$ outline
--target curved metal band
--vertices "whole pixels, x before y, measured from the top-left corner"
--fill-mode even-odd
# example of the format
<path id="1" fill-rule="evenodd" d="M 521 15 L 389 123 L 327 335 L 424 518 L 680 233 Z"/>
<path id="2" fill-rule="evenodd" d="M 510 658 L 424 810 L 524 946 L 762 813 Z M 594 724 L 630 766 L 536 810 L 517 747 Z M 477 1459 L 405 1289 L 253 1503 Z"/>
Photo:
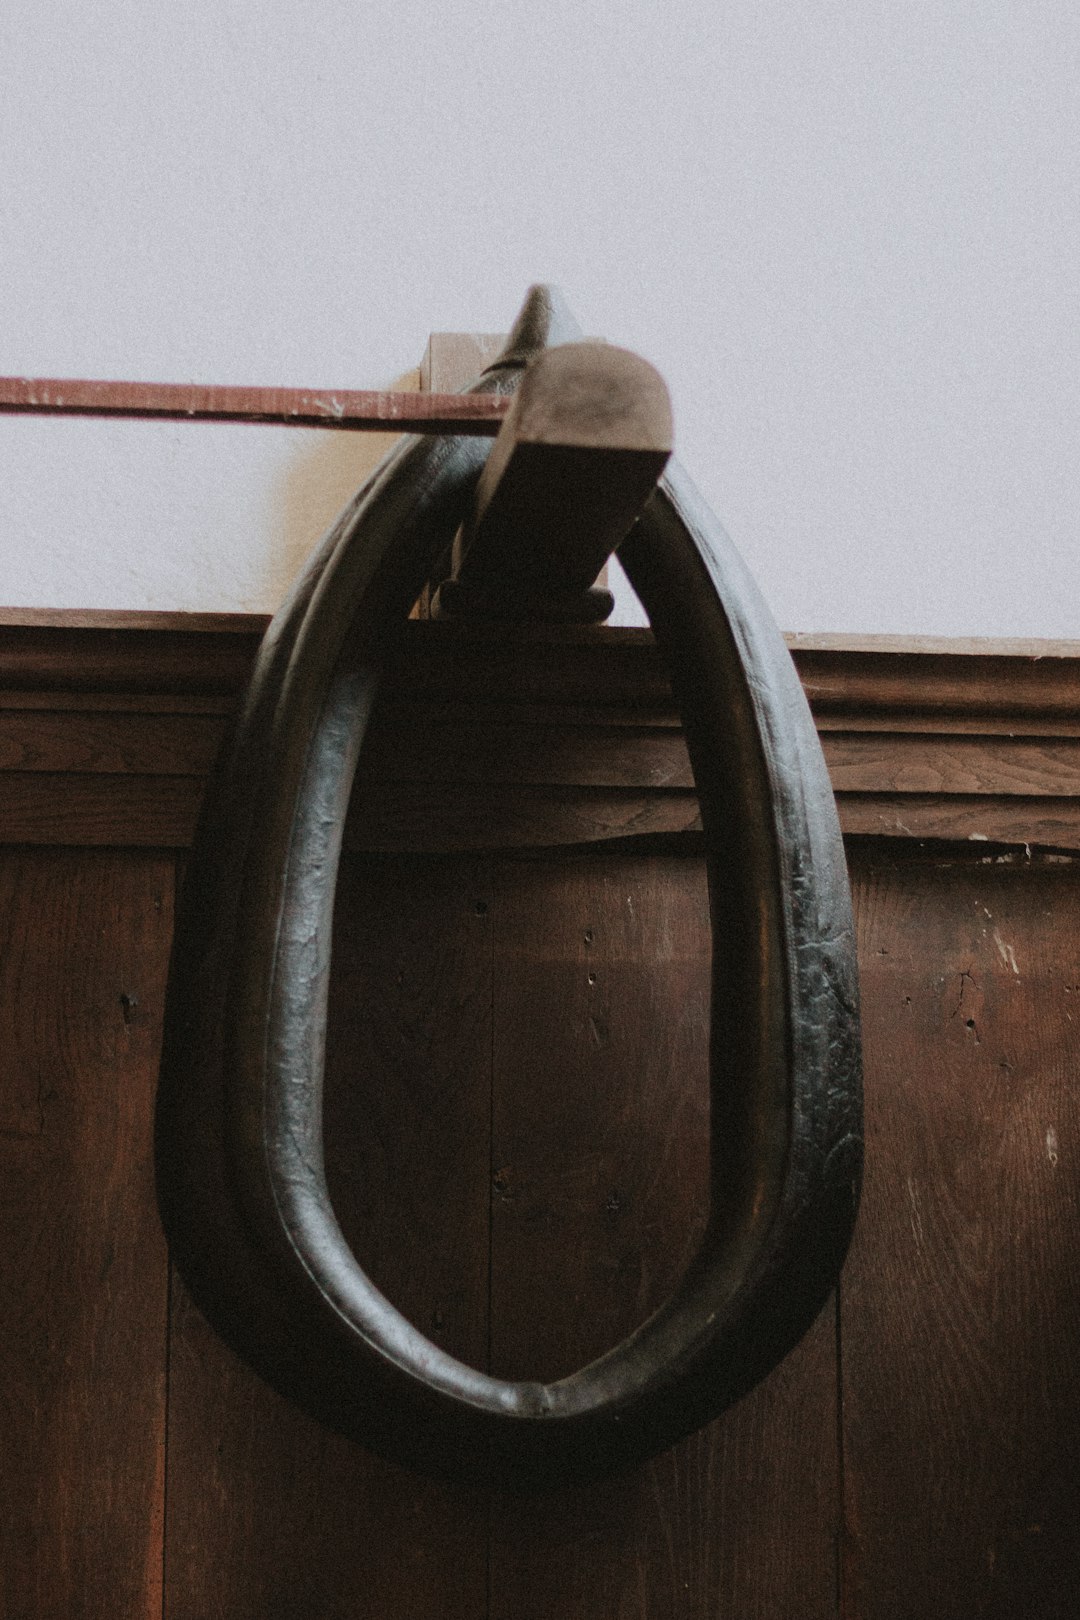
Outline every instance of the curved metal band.
<path id="1" fill-rule="evenodd" d="M 271 1383 L 328 1423 L 400 1462 L 452 1476 L 530 1485 L 591 1477 L 645 1458 L 715 1416 L 768 1372 L 809 1326 L 836 1278 L 853 1226 L 861 1167 L 861 1102 L 853 931 L 839 826 L 815 730 L 787 650 L 726 537 L 678 470 L 668 476 L 620 553 L 669 661 L 693 759 L 708 856 L 714 975 L 711 1051 L 713 1139 L 712 1215 L 700 1252 L 676 1295 L 615 1350 L 551 1385 L 500 1380 L 464 1365 L 433 1345 L 378 1292 L 347 1246 L 331 1207 L 322 1164 L 322 1081 L 332 912 L 344 817 L 385 654 L 437 555 L 452 536 L 489 447 L 473 438 L 407 440 L 348 509 L 269 630 L 236 728 L 209 795 L 187 879 L 171 974 L 158 1120 L 158 1177 L 163 1216 L 183 1275 L 212 1323 Z M 484 377 L 507 390 L 523 357 L 519 351 Z"/>

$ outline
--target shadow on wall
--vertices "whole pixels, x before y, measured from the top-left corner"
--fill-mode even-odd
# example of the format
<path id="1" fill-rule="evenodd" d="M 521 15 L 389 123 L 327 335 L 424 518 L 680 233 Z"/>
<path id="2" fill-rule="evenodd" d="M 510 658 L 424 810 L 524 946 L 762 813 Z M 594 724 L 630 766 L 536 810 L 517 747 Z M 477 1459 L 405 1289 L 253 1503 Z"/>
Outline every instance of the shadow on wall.
<path id="1" fill-rule="evenodd" d="M 307 430 L 296 433 L 294 454 L 283 467 L 272 496 L 274 531 L 268 560 L 267 597 L 279 605 L 309 555 L 353 495 L 396 442 L 398 434 Z M 417 390 L 420 386 L 419 368 L 406 372 L 385 386 L 392 390 Z"/>

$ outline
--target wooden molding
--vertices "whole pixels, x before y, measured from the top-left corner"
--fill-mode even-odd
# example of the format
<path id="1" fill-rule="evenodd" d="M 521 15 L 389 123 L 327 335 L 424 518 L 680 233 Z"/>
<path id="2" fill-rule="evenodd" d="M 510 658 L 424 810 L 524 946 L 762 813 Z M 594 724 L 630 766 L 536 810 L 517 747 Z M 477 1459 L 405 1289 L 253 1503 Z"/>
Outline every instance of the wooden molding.
<path id="1" fill-rule="evenodd" d="M 649 631 L 605 628 L 515 629 L 413 621 L 375 719 L 350 820 L 349 841 L 360 848 L 430 850 L 582 844 L 624 837 L 694 843 L 697 809 L 689 764 L 663 663 Z M 190 840 L 204 781 L 268 621 L 261 615 L 92 614 L 12 609 L 0 614 L 0 842 L 183 847 Z M 794 636 L 791 649 L 816 717 L 846 834 L 1080 849 L 1080 644 L 848 642 Z"/>

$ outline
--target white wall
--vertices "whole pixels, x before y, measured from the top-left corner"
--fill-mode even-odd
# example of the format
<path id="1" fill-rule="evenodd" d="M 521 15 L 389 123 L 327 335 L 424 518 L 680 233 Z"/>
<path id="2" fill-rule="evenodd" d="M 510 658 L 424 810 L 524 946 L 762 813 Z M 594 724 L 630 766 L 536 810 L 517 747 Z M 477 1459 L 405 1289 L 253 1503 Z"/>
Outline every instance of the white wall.
<path id="1" fill-rule="evenodd" d="M 560 282 L 586 329 L 635 348 L 661 367 L 674 393 L 679 453 L 733 533 L 786 629 L 1048 636 L 1080 635 L 1078 216 L 1080 8 L 1071 0 L 459 0 L 5 0 L 0 10 L 0 373 L 361 387 L 389 383 L 418 362 L 430 329 L 502 330 L 531 280 Z M 372 454 L 370 440 L 281 430 L 20 420 L 0 418 L 0 602 L 23 605 L 239 609 L 270 608 Z"/>

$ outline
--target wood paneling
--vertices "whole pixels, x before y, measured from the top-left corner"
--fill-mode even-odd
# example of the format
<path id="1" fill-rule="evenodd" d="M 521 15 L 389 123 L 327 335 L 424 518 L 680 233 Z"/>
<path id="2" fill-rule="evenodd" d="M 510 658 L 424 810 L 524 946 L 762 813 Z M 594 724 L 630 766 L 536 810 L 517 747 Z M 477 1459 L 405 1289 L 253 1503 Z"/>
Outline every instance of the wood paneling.
<path id="1" fill-rule="evenodd" d="M 327 1077 L 327 1168 L 335 1209 L 360 1261 L 397 1306 L 445 1348 L 477 1365 L 487 1356 L 491 993 L 490 893 L 485 872 L 475 861 L 426 863 L 347 859 L 338 895 Z M 293 1620 L 298 1614 L 345 1620 L 357 1615 L 449 1617 L 482 1615 L 486 1599 L 486 1505 L 479 1497 L 420 1480 L 325 1431 L 281 1400 L 220 1344 L 180 1289 L 173 1319 L 170 1393 L 167 1617 L 178 1620 Z"/>
<path id="2" fill-rule="evenodd" d="M 151 1186 L 151 1121 L 166 967 L 172 924 L 172 862 L 159 854 L 0 851 L 0 900 L 5 924 L 0 973 L 0 1533 L 0 1610 L 7 1620 L 160 1615 L 165 1418 L 166 1264 Z"/>
<path id="3" fill-rule="evenodd" d="M 492 1274 L 492 1369 L 507 1376 L 559 1376 L 583 1364 L 629 1332 L 669 1296 L 696 1246 L 707 1214 L 709 959 L 705 873 L 697 860 L 597 856 L 577 863 L 499 861 L 494 886 L 495 947 Z M 625 1479 L 527 1502 L 500 1499 L 493 1510 L 491 1620 L 618 1615 L 621 1620 L 700 1620 L 734 1612 L 749 1620 L 787 1614 L 809 1620 L 835 1615 L 835 1542 L 839 1515 L 835 1415 L 835 1349 L 831 1310 L 776 1376 L 719 1422 Z"/>
<path id="4" fill-rule="evenodd" d="M 481 627 L 411 622 L 374 719 L 349 835 L 353 848 L 428 852 L 550 846 L 698 832 L 689 762 L 665 670 L 649 632 L 637 630 Z M 253 616 L 76 615 L 74 624 L 26 611 L 0 625 L 0 841 L 183 848 L 190 842 L 204 779 L 266 622 Z M 796 644 L 794 654 L 815 713 L 846 833 L 1080 848 L 1080 657 L 1056 645 L 1043 657 L 1028 651 L 905 652 L 892 646 L 840 650 Z"/>
<path id="5" fill-rule="evenodd" d="M 867 1072 L 867 1182 L 857 1235 L 843 1283 L 843 1422 L 848 1521 L 845 1613 L 863 1620 L 909 1620 L 922 1615 L 1060 1617 L 1076 1614 L 1080 1575 L 1075 1513 L 1080 1484 L 1080 1303 L 1076 1282 L 1080 1235 L 1080 1100 L 1075 1081 L 1080 1012 L 1080 862 L 1060 859 L 891 859 L 867 842 L 855 859 Z"/>
<path id="6" fill-rule="evenodd" d="M 708 1051 L 710 960 L 703 865 L 670 857 L 622 857 L 540 862 L 500 861 L 496 869 L 494 1029 L 492 1284 L 492 1363 L 501 1376 L 550 1379 L 563 1376 L 613 1346 L 668 1298 L 697 1247 L 708 1213 Z"/>
<path id="7" fill-rule="evenodd" d="M 189 841 L 207 767 L 256 646 L 262 621 L 26 613 L 0 631 L 0 1020 L 0 1610 L 6 1619 L 163 1613 L 171 1620 L 345 1615 L 607 1620 L 924 1620 L 1056 1620 L 1076 1613 L 1080 1448 L 1080 1308 L 1075 1283 L 1080 1231 L 1080 1109 L 1072 1076 L 1080 993 L 1080 659 L 1071 651 L 795 647 L 834 776 L 856 885 L 867 1061 L 868 1182 L 837 1332 L 830 1310 L 774 1376 L 716 1424 L 622 1481 L 529 1502 L 458 1492 L 401 1474 L 287 1408 L 220 1345 L 176 1282 L 170 1298 L 150 1179 L 150 1123 L 176 854 Z M 415 624 L 365 753 L 336 914 L 327 1128 L 333 1198 L 359 1257 L 394 1301 L 453 1353 L 504 1372 L 559 1372 L 610 1344 L 658 1303 L 679 1273 L 703 1217 L 707 939 L 694 796 L 665 675 L 647 632 L 493 633 Z"/>

